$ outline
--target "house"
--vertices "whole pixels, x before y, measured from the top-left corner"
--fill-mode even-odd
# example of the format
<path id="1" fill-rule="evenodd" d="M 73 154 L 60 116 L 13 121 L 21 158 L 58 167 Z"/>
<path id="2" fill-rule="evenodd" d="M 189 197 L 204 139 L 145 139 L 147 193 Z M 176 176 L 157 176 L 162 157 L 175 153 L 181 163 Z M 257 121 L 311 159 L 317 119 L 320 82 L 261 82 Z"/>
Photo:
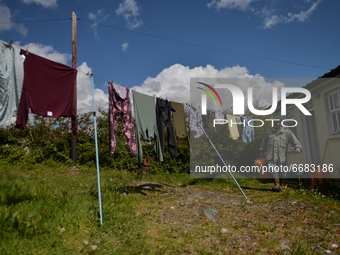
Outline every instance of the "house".
<path id="1" fill-rule="evenodd" d="M 311 98 L 308 102 L 304 104 L 305 108 L 313 115 L 305 116 L 298 108 L 293 105 L 287 105 L 287 112 L 286 119 L 295 119 L 298 125 L 292 129 L 301 143 L 303 147 L 302 153 L 295 153 L 294 150 L 288 150 L 287 164 L 306 164 L 310 168 L 314 165 L 316 169 L 320 168 L 323 169 L 327 168 L 329 171 L 322 176 L 322 178 L 332 177 L 333 178 L 340 178 L 340 65 L 334 69 L 304 86 L 303 88 L 309 90 L 311 94 Z M 304 97 L 305 95 L 297 93 L 292 93 L 287 98 L 295 98 Z"/>

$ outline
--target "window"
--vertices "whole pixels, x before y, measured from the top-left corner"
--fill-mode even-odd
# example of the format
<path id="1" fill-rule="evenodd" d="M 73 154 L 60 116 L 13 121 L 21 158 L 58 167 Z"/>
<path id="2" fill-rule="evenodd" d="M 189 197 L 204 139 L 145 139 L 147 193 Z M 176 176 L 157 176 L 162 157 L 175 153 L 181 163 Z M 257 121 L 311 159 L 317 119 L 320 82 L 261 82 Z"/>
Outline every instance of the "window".
<path id="1" fill-rule="evenodd" d="M 336 90 L 338 91 L 333 92 L 328 95 L 328 100 L 329 112 L 331 116 L 332 128 L 332 133 L 340 133 L 340 90 Z"/>

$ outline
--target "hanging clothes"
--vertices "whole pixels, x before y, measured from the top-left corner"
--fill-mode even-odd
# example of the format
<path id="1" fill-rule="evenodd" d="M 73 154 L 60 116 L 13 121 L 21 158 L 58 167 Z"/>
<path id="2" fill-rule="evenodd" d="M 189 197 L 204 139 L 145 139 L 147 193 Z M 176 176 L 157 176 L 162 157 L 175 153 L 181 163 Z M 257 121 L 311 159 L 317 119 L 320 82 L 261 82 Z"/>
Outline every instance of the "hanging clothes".
<path id="1" fill-rule="evenodd" d="M 215 114 L 215 119 L 224 119 L 225 117 L 223 116 L 225 116 L 222 112 L 218 111 L 216 111 Z"/>
<path id="2" fill-rule="evenodd" d="M 72 130 L 75 135 L 77 132 L 77 126 L 76 111 L 73 100 L 74 94 L 74 85 L 77 74 L 77 70 L 60 63 L 55 62 L 26 51 L 21 49 L 20 54 L 25 54 L 24 71 L 24 78 L 22 91 L 17 118 L 17 127 L 22 130 L 26 125 L 30 107 L 32 112 L 41 116 L 57 118 L 62 117 L 71 117 L 72 123 Z"/>
<path id="3" fill-rule="evenodd" d="M 203 125 L 201 111 L 200 106 L 197 110 L 193 107 L 191 107 L 190 116 L 190 120 L 189 125 L 190 131 L 194 136 L 194 138 L 197 138 L 203 135 L 204 133 L 202 129 L 203 127 Z"/>
<path id="4" fill-rule="evenodd" d="M 245 124 L 242 130 L 242 140 L 244 143 L 251 142 L 254 138 L 254 127 L 248 125 L 248 121 L 252 120 L 252 116 L 242 116 L 241 118 L 241 122 L 245 122 Z"/>
<path id="5" fill-rule="evenodd" d="M 17 111 L 19 106 L 21 89 L 18 84 L 16 72 L 14 51 L 14 47 L 0 40 L 0 125 L 4 124 L 8 120 L 13 116 L 17 116 Z"/>
<path id="6" fill-rule="evenodd" d="M 230 138 L 234 139 L 232 140 L 237 140 L 239 137 L 239 133 L 238 128 L 236 123 L 237 123 L 235 116 L 231 115 L 227 115 L 228 126 L 229 128 L 230 134 Z"/>
<path id="7" fill-rule="evenodd" d="M 141 138 L 147 141 L 151 141 L 151 138 L 154 138 L 154 146 L 156 155 L 161 163 L 163 160 L 163 156 L 161 148 L 157 126 L 156 118 L 155 97 L 150 96 L 134 91 L 132 91 L 134 107 L 135 121 L 136 136 L 137 154 L 137 160 L 140 164 L 142 163 L 143 153 L 141 145 Z"/>
<path id="8" fill-rule="evenodd" d="M 130 152 L 131 156 L 136 156 L 137 154 L 134 125 L 132 114 L 131 104 L 130 97 L 130 93 L 128 87 L 124 88 L 112 82 L 108 83 L 109 87 L 109 125 L 110 147 L 110 151 L 112 155 L 115 151 L 116 145 L 116 138 L 118 126 L 118 120 L 120 116 L 121 118 L 124 132 L 127 139 Z M 124 90 L 120 89 L 123 88 Z"/>
<path id="9" fill-rule="evenodd" d="M 210 129 L 214 128 L 213 127 L 213 122 L 215 117 L 215 113 L 214 110 L 212 110 L 208 109 L 207 112 L 208 113 L 204 116 L 202 118 L 205 125 L 205 128 Z"/>
<path id="10" fill-rule="evenodd" d="M 174 126 L 175 133 L 178 138 L 184 138 L 188 137 L 188 134 L 186 126 L 186 122 L 185 118 L 184 107 L 183 103 L 171 102 L 171 105 L 175 110 L 176 111 L 172 113 L 173 118 Z"/>
<path id="11" fill-rule="evenodd" d="M 170 101 L 159 98 L 156 98 L 156 117 L 159 136 L 162 153 L 164 156 L 164 124 L 167 128 L 167 131 L 168 145 L 170 153 L 172 157 L 177 157 L 177 151 L 176 138 L 173 125 L 172 122 L 172 117 L 171 112 L 176 110 L 171 106 Z"/>

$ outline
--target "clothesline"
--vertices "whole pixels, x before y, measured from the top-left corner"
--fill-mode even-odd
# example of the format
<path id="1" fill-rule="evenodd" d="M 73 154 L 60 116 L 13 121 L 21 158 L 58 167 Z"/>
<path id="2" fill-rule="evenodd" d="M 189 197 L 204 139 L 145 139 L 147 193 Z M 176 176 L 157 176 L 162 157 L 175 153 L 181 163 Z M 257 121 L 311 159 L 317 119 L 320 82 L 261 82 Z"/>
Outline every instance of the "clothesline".
<path id="1" fill-rule="evenodd" d="M 73 104 L 73 96 L 68 97 L 64 97 L 66 91 L 57 86 L 56 82 L 55 88 L 52 93 L 48 92 L 43 98 L 40 93 L 34 100 L 32 98 L 28 100 L 26 95 L 27 88 L 22 91 L 21 99 L 22 103 L 19 105 L 18 101 L 19 97 L 18 86 L 11 85 L 16 88 L 16 102 L 12 102 L 13 106 L 12 112 L 5 113 L 0 115 L 3 124 L 6 120 L 7 117 L 14 114 L 17 108 L 19 109 L 17 121 L 17 125 L 22 129 L 24 128 L 27 120 L 28 108 L 32 108 L 31 109 L 33 113 L 37 113 L 42 116 L 49 117 L 53 117 L 57 118 L 63 116 L 73 116 L 73 130 L 76 134 L 76 124 L 75 113 L 72 109 L 71 100 Z M 50 80 L 50 77 L 46 77 L 42 83 L 40 78 L 47 73 L 51 75 L 55 72 L 52 66 L 52 69 L 44 69 L 47 65 L 45 64 L 40 67 L 46 71 L 42 72 L 38 72 L 36 67 L 29 69 L 31 65 L 26 63 L 33 60 L 37 61 L 49 63 L 53 66 L 60 66 L 61 69 L 74 74 L 68 82 L 70 86 L 75 83 L 71 80 L 77 76 L 78 72 L 88 75 L 90 72 L 89 70 L 86 74 L 83 70 L 77 70 L 64 65 L 41 57 L 33 53 L 29 53 L 28 49 L 25 50 L 21 50 L 21 54 L 27 58 L 24 63 L 24 67 L 26 64 L 26 71 L 27 73 L 24 80 L 25 86 L 30 86 L 30 90 L 35 90 L 42 91 L 46 90 L 45 85 L 53 81 L 57 80 L 58 76 L 57 72 L 55 73 L 56 77 Z M 55 105 L 60 105 L 58 103 L 53 106 L 51 106 L 50 102 L 44 103 L 44 100 L 47 98 L 54 99 L 60 94 L 63 98 L 66 104 L 63 109 L 57 107 Z M 231 133 L 231 138 L 236 139 L 239 137 L 237 127 L 228 126 Z M 242 137 L 245 143 L 247 139 L 250 141 L 252 140 L 254 135 L 253 131 L 249 131 L 248 126 L 243 129 L 248 132 L 248 135 Z M 14 54 L 14 46 L 2 42 L 1 46 L 10 51 L 11 54 Z M 184 137 L 188 135 L 184 131 L 185 128 L 181 128 L 180 130 L 175 130 L 178 136 Z M 154 105 L 160 102 L 164 99 L 153 94 L 153 101 Z M 110 82 L 105 79 L 96 76 L 91 74 L 92 78 L 100 79 L 106 82 L 109 86 L 114 82 Z M 118 86 L 118 90 L 125 90 L 132 91 L 127 86 L 125 88 L 119 85 L 114 86 Z M 179 106 L 183 107 L 183 103 L 172 101 L 173 105 L 179 104 Z M 14 59 L 13 55 L 11 65 L 15 66 Z M 39 102 L 40 99 L 39 107 L 34 105 L 35 102 Z M 25 100 L 32 105 L 28 105 L 23 100 Z M 176 118 L 176 122 L 180 123 L 178 122 L 180 118 Z M 30 80 L 35 75 L 35 80 Z M 65 84 L 63 81 L 57 84 Z M 223 117 L 223 115 L 220 111 L 219 115 Z M 11 95 L 12 98 L 15 98 L 15 95 Z M 38 89 L 38 84 L 42 87 Z M 3 107 L 3 109 L 7 109 L 9 107 Z M 138 92 L 138 93 L 146 95 L 144 93 Z M 32 94 L 27 94 L 31 97 L 32 97 Z M 41 104 L 46 106 L 42 107 L 40 106 Z M 182 126 L 185 126 L 185 123 L 182 123 Z M 177 111 L 181 111 L 178 107 Z M 195 137 L 198 137 L 197 132 Z M 70 96 L 72 93 L 70 89 Z M 8 87 L 4 90 L 7 91 Z M 70 107 L 66 106 L 70 104 Z M 5 114 L 8 114 L 4 117 Z M 252 138 L 249 137 L 252 135 Z M 25 105 L 25 109 L 23 108 Z"/>

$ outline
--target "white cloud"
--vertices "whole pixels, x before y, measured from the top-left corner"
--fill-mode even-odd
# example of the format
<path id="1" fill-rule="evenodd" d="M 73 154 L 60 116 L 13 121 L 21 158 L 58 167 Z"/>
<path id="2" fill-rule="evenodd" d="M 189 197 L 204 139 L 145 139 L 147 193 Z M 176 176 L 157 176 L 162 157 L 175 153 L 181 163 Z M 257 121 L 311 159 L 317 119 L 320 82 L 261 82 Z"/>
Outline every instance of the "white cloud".
<path id="1" fill-rule="evenodd" d="M 92 72 L 92 68 L 88 67 L 87 63 L 83 62 L 78 68 L 77 83 L 77 106 L 78 114 L 89 112 L 93 110 L 92 86 L 91 78 L 90 75 L 86 75 L 89 71 Z M 106 110 L 108 110 L 108 95 L 102 90 L 98 88 L 94 90 L 95 106 L 97 111 L 99 107 L 103 107 Z M 96 87 L 96 84 L 93 86 Z"/>
<path id="2" fill-rule="evenodd" d="M 22 0 L 22 2 L 26 4 L 30 4 L 34 3 L 38 5 L 42 5 L 45 8 L 53 8 L 57 7 L 57 0 Z"/>
<path id="3" fill-rule="evenodd" d="M 210 8 L 215 8 L 218 10 L 223 9 L 221 8 L 233 9 L 237 9 L 244 10 L 248 9 L 251 3 L 252 2 L 257 0 L 212 0 L 212 2 L 208 3 L 207 7 L 208 6 Z"/>
<path id="4" fill-rule="evenodd" d="M 203 78 L 201 79 L 210 78 L 218 79 L 227 78 L 249 78 L 248 80 L 244 79 L 245 83 L 239 86 L 246 96 L 247 90 L 249 86 L 249 79 L 251 79 L 251 85 L 258 101 L 260 105 L 267 105 L 271 104 L 272 96 L 272 87 L 279 87 L 283 86 L 283 83 L 275 81 L 271 82 L 267 82 L 260 74 L 251 75 L 246 67 L 237 66 L 218 69 L 210 65 L 191 68 L 180 64 L 176 64 L 163 70 L 155 77 L 148 77 L 141 86 L 136 86 L 132 88 L 141 93 L 149 95 L 154 95 L 157 97 L 161 97 L 173 101 L 186 103 L 190 103 L 190 78 Z M 230 94 L 222 92 L 220 96 L 228 99 L 226 101 L 230 103 L 227 107 L 231 107 L 231 96 Z"/>
<path id="5" fill-rule="evenodd" d="M 312 14 L 315 10 L 318 5 L 323 0 L 319 0 L 316 2 L 314 2 L 310 8 L 304 11 L 300 11 L 299 13 L 293 13 L 289 12 L 286 16 L 284 15 L 278 15 L 266 16 L 264 19 L 264 28 L 270 28 L 280 23 L 289 23 L 295 21 L 301 22 L 305 22 Z"/>
<path id="6" fill-rule="evenodd" d="M 301 12 L 296 14 L 290 13 L 288 13 L 286 20 L 286 22 L 290 22 L 296 20 L 301 21 L 299 22 L 304 22 L 306 20 L 311 16 L 313 11 L 315 10 L 318 5 L 322 0 L 318 0 L 317 2 L 313 3 L 313 4 L 309 9 L 305 11 L 301 11 Z"/>
<path id="7" fill-rule="evenodd" d="M 26 27 L 22 24 L 16 24 L 12 22 L 12 18 L 11 11 L 6 5 L 2 4 L 1 5 L 1 0 L 0 3 L 0 32 L 3 31 L 12 30 L 10 29 L 15 29 L 21 34 L 24 36 L 26 36 L 28 31 L 27 31 Z"/>
<path id="8" fill-rule="evenodd" d="M 140 27 L 143 25 L 143 21 L 140 19 L 139 18 L 140 13 L 140 9 L 137 4 L 135 0 L 123 0 L 123 2 L 119 4 L 119 6 L 117 10 L 116 9 L 116 14 L 119 15 L 123 16 L 126 22 L 129 29 L 135 29 Z"/>
<path id="9" fill-rule="evenodd" d="M 98 25 L 98 24 L 104 21 L 108 18 L 109 15 L 105 15 L 104 12 L 105 11 L 101 9 L 94 13 L 89 12 L 88 18 L 94 23 L 91 26 L 91 27 L 94 31 L 94 34 L 97 39 L 98 39 L 97 31 Z"/>
<path id="10" fill-rule="evenodd" d="M 121 50 L 123 51 L 127 51 L 129 44 L 130 43 L 126 42 L 122 44 L 122 46 Z"/>
<path id="11" fill-rule="evenodd" d="M 304 22 L 309 19 L 318 6 L 323 0 L 304 0 L 294 1 L 294 4 L 288 5 L 291 4 L 287 1 L 278 1 L 274 2 L 270 1 L 267 5 L 266 3 L 259 9 L 258 4 L 262 2 L 258 0 L 213 0 L 207 5 L 209 8 L 213 8 L 219 11 L 222 9 L 228 9 L 230 10 L 235 9 L 240 10 L 246 12 L 250 12 L 254 15 L 259 17 L 263 19 L 263 28 L 271 28 L 281 23 L 300 22 Z M 282 10 L 288 7 L 288 8 L 292 9 L 300 8 L 296 11 L 291 11 L 286 14 L 282 14 Z M 259 3 L 255 6 L 251 4 L 256 2 Z"/>

